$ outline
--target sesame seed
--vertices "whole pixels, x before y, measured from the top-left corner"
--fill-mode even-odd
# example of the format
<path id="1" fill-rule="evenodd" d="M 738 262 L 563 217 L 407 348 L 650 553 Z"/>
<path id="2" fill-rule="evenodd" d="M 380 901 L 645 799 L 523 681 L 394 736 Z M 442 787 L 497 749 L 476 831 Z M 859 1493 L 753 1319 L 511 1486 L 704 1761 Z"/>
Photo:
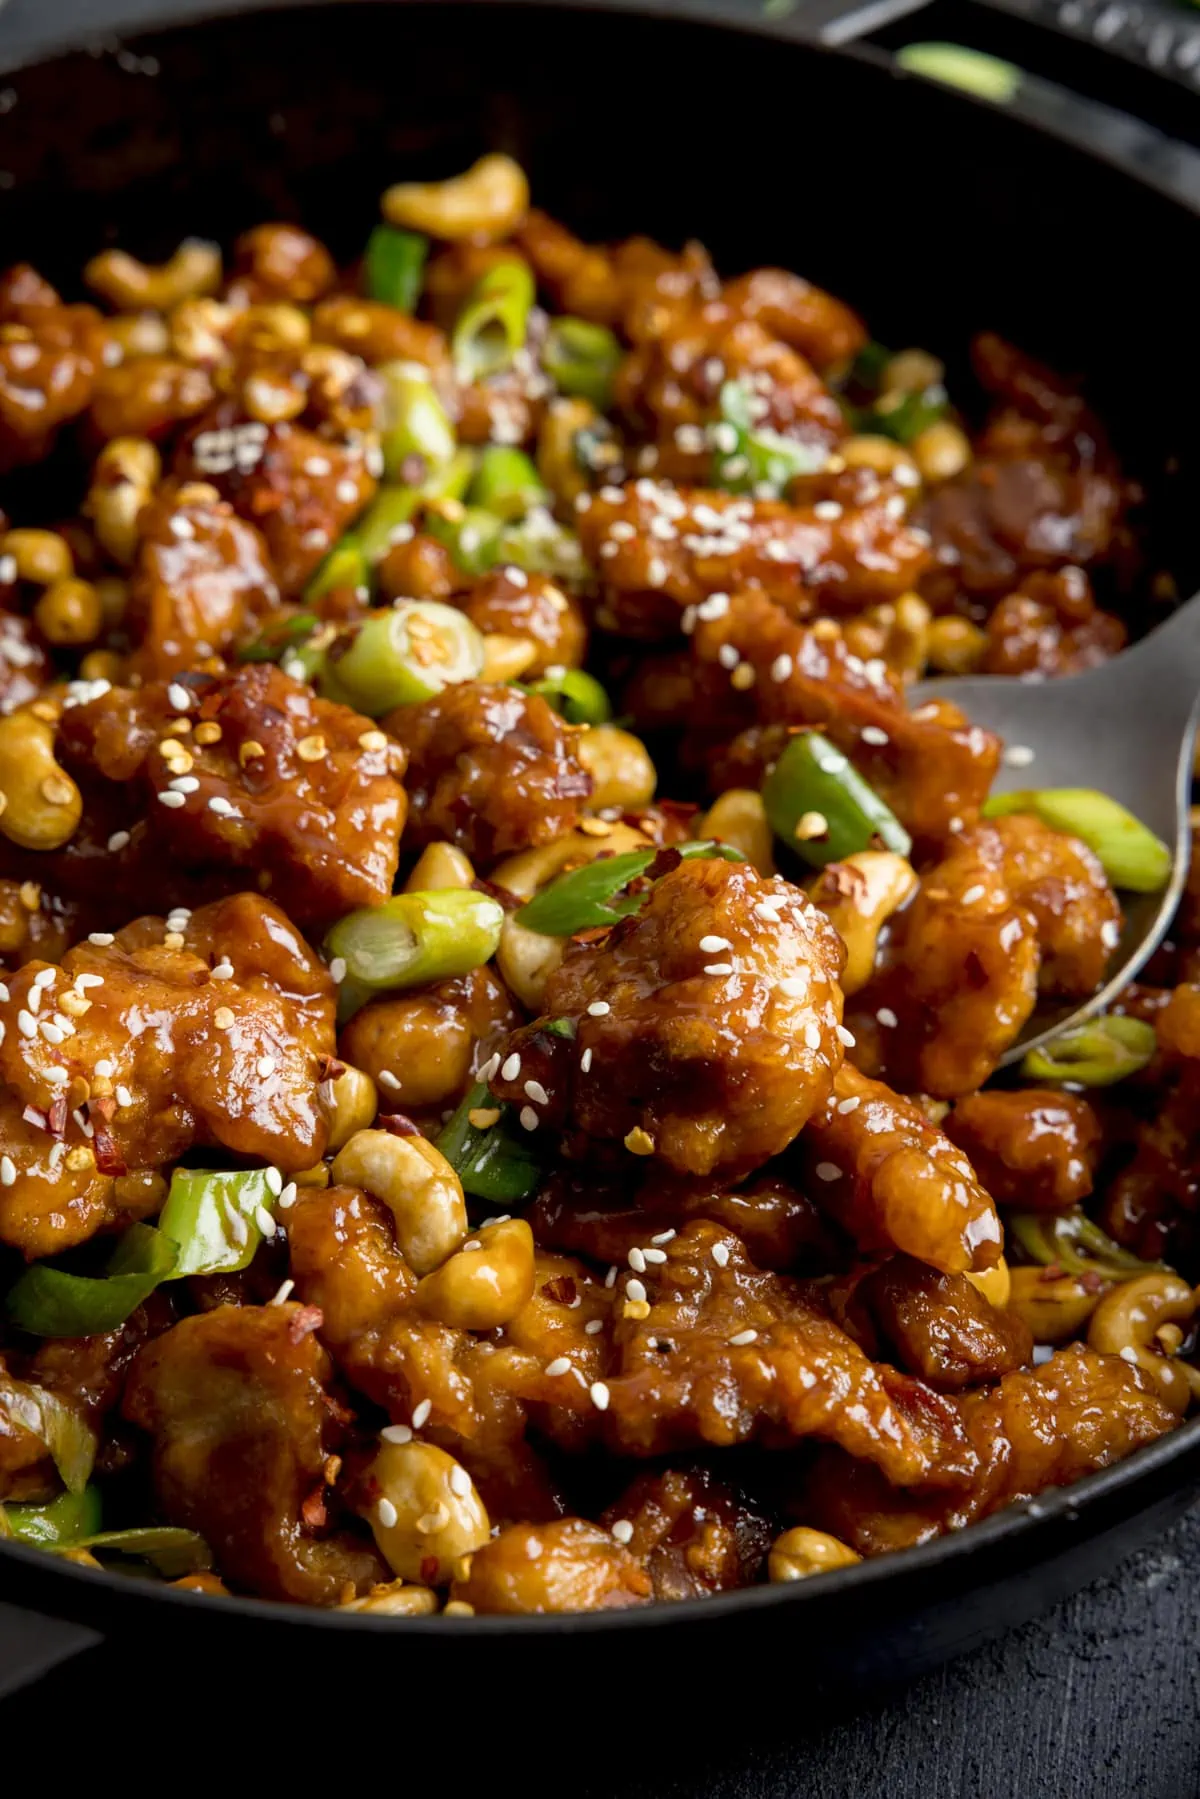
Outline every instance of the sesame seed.
<path id="1" fill-rule="evenodd" d="M 115 1065 L 110 1059 L 103 1059 L 96 1062 L 94 1071 L 96 1075 L 106 1078 L 110 1078 L 115 1071 Z"/>
<path id="2" fill-rule="evenodd" d="M 757 1329 L 749 1328 L 735 1335 L 728 1340 L 730 1345 L 737 1347 L 746 1346 L 756 1341 L 758 1337 Z"/>
<path id="3" fill-rule="evenodd" d="M 412 1441 L 413 1432 L 410 1426 L 402 1424 L 392 1424 L 382 1428 L 379 1434 L 381 1439 L 386 1442 L 396 1444 L 405 1444 Z"/>
<path id="4" fill-rule="evenodd" d="M 186 795 L 198 791 L 200 784 L 198 778 L 186 774 L 173 778 L 168 784 L 169 791 Z"/>
<path id="5" fill-rule="evenodd" d="M 889 1007 L 880 1007 L 875 1014 L 878 1023 L 885 1028 L 895 1028 L 898 1024 L 897 1014 Z"/>
<path id="6" fill-rule="evenodd" d="M 329 964 L 329 974 L 334 983 L 340 985 L 345 979 L 347 971 L 347 963 L 343 957 L 334 957 Z"/>
<path id="7" fill-rule="evenodd" d="M 0 980 L 0 1002 L 7 1003 L 10 999 L 10 992 L 6 983 Z"/>
<path id="8" fill-rule="evenodd" d="M 590 1003 L 586 1009 L 588 1016 L 599 1017 L 607 1015 L 612 1011 L 609 1003 L 601 999 Z"/>
<path id="9" fill-rule="evenodd" d="M 179 683 L 173 681 L 167 688 L 167 697 L 170 704 L 176 711 L 185 712 L 190 709 L 191 697 L 187 689 Z"/>
<path id="10" fill-rule="evenodd" d="M 984 896 L 986 889 L 982 883 L 975 883 L 966 889 L 961 896 L 961 904 L 970 905 L 975 903 Z"/>
<path id="11" fill-rule="evenodd" d="M 626 1545 L 631 1541 L 635 1527 L 630 1520 L 618 1520 L 611 1526 L 611 1534 L 618 1543 Z"/>
<path id="12" fill-rule="evenodd" d="M 498 1052 L 491 1055 L 478 1071 L 478 1080 L 485 1085 L 493 1078 L 499 1068 L 501 1059 Z"/>
<path id="13" fill-rule="evenodd" d="M 5 1154 L 0 1157 L 0 1184 L 11 1186 L 16 1182 L 16 1169 L 14 1163 L 9 1155 Z"/>
<path id="14" fill-rule="evenodd" d="M 717 661 L 724 669 L 731 670 L 736 668 L 740 660 L 740 653 L 735 644 L 729 643 L 722 643 L 719 648 L 717 654 Z"/>
<path id="15" fill-rule="evenodd" d="M 123 830 L 118 830 L 110 835 L 107 841 L 107 848 L 109 852 L 116 853 L 126 847 L 130 841 L 130 832 Z M 93 937 L 90 941 L 96 941 Z"/>
<path id="16" fill-rule="evenodd" d="M 723 1242 L 718 1242 L 712 1248 L 711 1253 L 713 1261 L 719 1266 L 723 1268 L 728 1265 L 730 1254 L 728 1245 Z"/>
<path id="17" fill-rule="evenodd" d="M 518 1078 L 521 1068 L 521 1058 L 519 1053 L 514 1052 L 505 1059 L 500 1068 L 500 1074 L 503 1081 L 512 1082 Z"/>
<path id="18" fill-rule="evenodd" d="M 1016 744 L 1007 747 L 1003 753 L 1003 760 L 1009 767 L 1027 767 L 1035 760 L 1035 751 L 1031 746 Z"/>
<path id="19" fill-rule="evenodd" d="M 635 1246 L 629 1250 L 627 1259 L 631 1268 L 637 1273 L 644 1273 L 646 1268 L 646 1261 L 644 1253 L 639 1247 Z"/>
<path id="20" fill-rule="evenodd" d="M 862 729 L 860 736 L 863 743 L 877 746 L 886 745 L 889 741 L 889 734 L 881 728 L 876 726 L 867 726 Z"/>
<path id="21" fill-rule="evenodd" d="M 642 1252 L 646 1263 L 658 1265 L 665 1264 L 668 1258 L 664 1250 L 652 1247 L 646 1249 Z"/>
<path id="22" fill-rule="evenodd" d="M 77 990 L 83 990 L 104 985 L 104 976 L 95 973 L 81 972 L 75 978 L 74 985 Z"/>
<path id="23" fill-rule="evenodd" d="M 234 970 L 229 961 L 223 960 L 211 969 L 211 978 L 218 980 L 226 980 L 232 978 Z"/>
<path id="24" fill-rule="evenodd" d="M 282 1191 L 283 1183 L 282 1175 L 278 1169 L 273 1167 L 268 1167 L 264 1172 L 264 1181 L 268 1190 L 273 1196 L 278 1197 Z"/>
<path id="25" fill-rule="evenodd" d="M 699 944 L 700 950 L 706 952 L 716 952 L 729 949 L 732 947 L 728 940 L 719 936 L 710 934 L 701 938 Z"/>
<path id="26" fill-rule="evenodd" d="M 377 1507 L 377 1517 L 380 1524 L 385 1528 L 390 1529 L 398 1523 L 398 1513 L 394 1504 L 388 1498 L 384 1497 L 379 1500 Z"/>
<path id="27" fill-rule="evenodd" d="M 537 1129 L 540 1121 L 536 1112 L 531 1106 L 526 1105 L 522 1107 L 519 1113 L 519 1122 L 525 1130 L 532 1131 Z"/>
<path id="28" fill-rule="evenodd" d="M 805 1023 L 803 1035 L 806 1046 L 811 1049 L 819 1049 L 821 1045 L 821 1034 L 819 1025 L 811 1019 Z"/>
<path id="29" fill-rule="evenodd" d="M 46 1020 L 41 1022 L 41 1031 L 43 1036 L 47 1041 L 56 1046 L 61 1045 L 65 1040 L 66 1034 L 51 1021 Z"/>
<path id="30" fill-rule="evenodd" d="M 580 1071 L 585 1074 L 589 1072 L 592 1066 L 593 1050 L 589 1047 L 584 1049 L 580 1058 Z"/>
<path id="31" fill-rule="evenodd" d="M 295 1281 L 291 1278 L 286 1278 L 280 1285 L 276 1292 L 268 1303 L 274 1306 L 283 1305 L 291 1295 L 295 1287 Z"/>
<path id="32" fill-rule="evenodd" d="M 610 1399 L 610 1391 L 605 1383 L 596 1380 L 589 1388 L 589 1396 L 594 1406 L 601 1411 L 607 1410 Z"/>
<path id="33" fill-rule="evenodd" d="M 729 610 L 729 594 L 725 592 L 719 592 L 711 595 L 705 600 L 697 605 L 696 612 L 698 619 L 709 622 L 719 619 Z"/>
<path id="34" fill-rule="evenodd" d="M 570 1372 L 572 1367 L 570 1360 L 564 1356 L 560 1356 L 549 1362 L 544 1371 L 545 1375 L 551 1378 L 557 1378 Z"/>
<path id="35" fill-rule="evenodd" d="M 771 680 L 776 683 L 781 683 L 787 680 L 793 672 L 794 666 L 793 658 L 789 654 L 784 653 L 777 656 L 771 664 L 770 673 Z"/>
<path id="36" fill-rule="evenodd" d="M 276 1223 L 270 1212 L 261 1204 L 255 1208 L 254 1217 L 255 1223 L 262 1236 L 269 1239 L 274 1236 L 276 1229 Z"/>
<path id="37" fill-rule="evenodd" d="M 854 1047 L 856 1043 L 856 1039 L 854 1035 L 848 1028 L 840 1024 L 836 1028 L 836 1033 L 840 1041 L 845 1047 L 850 1048 Z"/>
<path id="38" fill-rule="evenodd" d="M 276 1063 L 273 1057 L 265 1055 L 256 1060 L 256 1071 L 259 1077 L 265 1079 L 275 1073 Z"/>
<path id="39" fill-rule="evenodd" d="M 605 1277 L 604 1286 L 609 1289 L 614 1287 L 619 1270 L 616 1265 L 610 1265 Z"/>
<path id="40" fill-rule="evenodd" d="M 778 984 L 780 992 L 790 998 L 801 998 L 807 993 L 809 986 L 809 980 L 807 976 L 789 976 L 780 980 Z"/>
<path id="41" fill-rule="evenodd" d="M 227 817 L 238 815 L 231 802 L 223 796 L 215 795 L 207 801 L 208 809 L 218 816 Z"/>
<path id="42" fill-rule="evenodd" d="M 817 840 L 826 837 L 830 831 L 827 817 L 819 811 L 809 810 L 800 816 L 793 830 L 793 836 L 797 842 L 805 842 Z"/>
<path id="43" fill-rule="evenodd" d="M 636 1302 L 646 1301 L 647 1291 L 643 1283 L 635 1277 L 631 1277 L 626 1284 L 626 1293 L 628 1298 Z"/>
<path id="44" fill-rule="evenodd" d="M 45 1071 L 44 1078 L 50 1084 L 56 1086 L 66 1084 L 70 1078 L 69 1071 L 62 1067 L 52 1067 Z"/>
<path id="45" fill-rule="evenodd" d="M 829 500 L 817 502 L 813 509 L 814 516 L 823 521 L 834 521 L 841 517 L 843 512 L 842 506 L 837 502 Z"/>
<path id="46" fill-rule="evenodd" d="M 124 1085 L 118 1085 L 115 1089 L 115 1096 L 119 1105 L 126 1108 L 134 1106 L 134 1098 L 129 1088 Z"/>
<path id="47" fill-rule="evenodd" d="M 819 1162 L 815 1171 L 818 1178 L 824 1182 L 831 1182 L 841 1178 L 843 1172 L 841 1168 L 831 1162 Z"/>
<path id="48" fill-rule="evenodd" d="M 412 1416 L 412 1424 L 414 1429 L 421 1429 L 428 1420 L 432 1410 L 432 1401 L 424 1398 L 414 1409 Z"/>
<path id="49" fill-rule="evenodd" d="M 158 793 L 157 798 L 160 804 L 170 809 L 180 809 L 186 805 L 186 796 L 176 791 L 168 790 Z"/>
<path id="50" fill-rule="evenodd" d="M 27 1009 L 21 1009 L 18 1014 L 18 1029 L 24 1037 L 31 1039 L 37 1036 L 37 1023 L 32 1014 Z"/>
<path id="51" fill-rule="evenodd" d="M 861 1096 L 853 1095 L 839 1102 L 835 1108 L 839 1115 L 848 1115 L 854 1112 L 861 1104 Z"/>
<path id="52" fill-rule="evenodd" d="M 657 1246 L 670 1242 L 676 1237 L 677 1233 L 674 1228 L 670 1228 L 654 1235 L 651 1239 L 651 1243 Z"/>
<path id="53" fill-rule="evenodd" d="M 524 1091 L 528 1098 L 537 1104 L 545 1105 L 549 1103 L 549 1096 L 544 1086 L 536 1080 L 527 1080 L 524 1084 Z"/>
<path id="54" fill-rule="evenodd" d="M 466 1497 L 471 1491 L 471 1482 L 470 1477 L 464 1468 L 456 1465 L 450 1472 L 449 1485 L 452 1492 L 460 1498 Z"/>
<path id="55" fill-rule="evenodd" d="M 603 1320 L 597 1318 L 587 1321 L 584 1327 L 584 1333 L 588 1335 L 595 1335 L 600 1333 L 603 1328 Z"/>
<path id="56" fill-rule="evenodd" d="M 296 1183 L 293 1181 L 284 1186 L 277 1199 L 277 1209 L 286 1210 L 291 1209 L 296 1200 L 298 1191 Z"/>
<path id="57" fill-rule="evenodd" d="M 716 962 L 704 965 L 703 973 L 714 976 L 724 976 L 734 973 L 734 965 L 730 962 Z"/>
<path id="58" fill-rule="evenodd" d="M 401 1092 L 401 1083 L 397 1076 L 390 1070 L 381 1070 L 377 1077 L 379 1084 L 394 1092 Z"/>

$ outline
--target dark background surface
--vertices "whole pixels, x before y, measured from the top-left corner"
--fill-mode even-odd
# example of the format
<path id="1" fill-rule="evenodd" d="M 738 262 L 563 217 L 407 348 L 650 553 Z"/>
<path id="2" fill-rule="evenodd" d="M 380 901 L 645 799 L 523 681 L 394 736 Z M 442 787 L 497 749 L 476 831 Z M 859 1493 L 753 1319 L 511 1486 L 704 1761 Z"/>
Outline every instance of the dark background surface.
<path id="1" fill-rule="evenodd" d="M 613 1799 L 884 1799 L 1191 1799 L 1200 1792 L 1200 1704 L 1197 1697 L 1197 1617 L 1200 1610 L 1200 1518 L 1199 1511 L 1100 1583 L 1004 1639 L 887 1695 L 851 1695 L 841 1703 L 816 1705 L 799 1684 L 789 1706 L 765 1705 L 761 1715 L 735 1720 L 722 1713 L 720 1667 L 675 1712 L 669 1669 L 664 1669 L 663 1693 L 581 1706 L 580 1745 L 590 1739 L 602 1753 L 547 1757 L 546 1784 Z M 175 1669 L 151 1696 L 103 1645 L 68 1662 L 0 1705 L 0 1742 L 52 1745 L 83 1709 L 94 1724 L 136 1733 L 145 1752 L 146 1706 L 160 1713 L 168 1691 L 181 1698 L 192 1679 L 210 1685 L 215 1671 Z M 100 35 L 117 19 L 123 26 L 202 9 L 196 0 L 0 0 L 0 56 L 74 29 Z M 1091 31 L 1126 32 L 1170 48 L 1200 32 L 1200 16 L 1168 7 L 1098 5 L 1078 0 L 1067 17 Z M 396 1751 L 420 1726 L 392 1694 L 374 1728 L 359 1720 L 381 1752 Z M 0 1606 L 0 1688 L 10 1661 L 35 1650 L 40 1629 Z M 533 1693 L 519 1732 L 535 1755 L 543 1697 Z M 279 1734 L 278 1774 L 294 1779 L 307 1771 L 286 1748 L 287 1728 Z M 177 1711 L 173 1735 L 177 1749 L 189 1733 Z M 348 1764 L 360 1760 L 351 1737 L 344 1740 Z"/>

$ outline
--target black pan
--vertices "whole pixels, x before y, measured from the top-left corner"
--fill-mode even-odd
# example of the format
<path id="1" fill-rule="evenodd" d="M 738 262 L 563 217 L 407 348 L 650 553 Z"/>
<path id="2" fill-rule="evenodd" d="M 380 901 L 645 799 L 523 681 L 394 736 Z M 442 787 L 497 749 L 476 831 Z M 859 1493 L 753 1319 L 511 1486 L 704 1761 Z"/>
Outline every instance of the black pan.
<path id="1" fill-rule="evenodd" d="M 488 146 L 509 150 L 528 167 L 539 202 L 591 238 L 643 230 L 672 242 L 700 235 L 730 272 L 770 261 L 797 269 L 863 308 L 884 341 L 926 343 L 960 368 L 969 332 L 987 325 L 1064 368 L 1085 372 L 1128 460 L 1163 497 L 1158 524 L 1186 591 L 1199 561 L 1189 508 L 1170 499 L 1196 490 L 1200 374 L 1191 273 L 1200 249 L 1200 164 L 1187 149 L 1031 83 L 1020 107 L 997 108 L 901 75 L 881 49 L 818 49 L 790 21 L 759 18 L 733 0 L 610 9 L 492 3 L 423 5 L 379 0 L 210 19 L 129 44 L 62 56 L 12 72 L 0 103 L 0 236 L 6 261 L 24 256 L 72 292 L 84 257 L 110 241 L 153 259 L 190 232 L 226 240 L 261 218 L 297 216 L 348 258 L 361 246 L 389 180 L 455 171 Z M 807 1582 L 638 1612 L 549 1619 L 391 1620 L 196 1596 L 63 1564 L 36 1551 L 0 1544 L 0 1598 L 101 1631 L 132 1678 L 167 1656 L 215 1654 L 225 1675 L 252 1664 L 259 1694 L 319 1657 L 343 1678 L 389 1684 L 403 1670 L 409 1703 L 447 1691 L 560 1691 L 570 1641 L 570 1681 L 603 1680 L 619 1656 L 621 1688 L 718 1668 L 724 1701 L 777 1684 L 864 1685 L 914 1672 L 1032 1615 L 1164 1529 L 1200 1491 L 1200 1418 L 1109 1470 L 928 1546 Z M 814 10 L 840 36 L 837 5 Z"/>

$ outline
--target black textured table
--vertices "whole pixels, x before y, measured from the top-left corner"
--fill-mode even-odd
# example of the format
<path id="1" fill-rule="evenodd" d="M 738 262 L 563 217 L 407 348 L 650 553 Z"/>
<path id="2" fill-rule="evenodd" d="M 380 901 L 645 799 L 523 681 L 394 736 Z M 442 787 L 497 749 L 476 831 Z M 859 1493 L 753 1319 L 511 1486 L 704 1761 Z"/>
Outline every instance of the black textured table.
<path id="1" fill-rule="evenodd" d="M 580 1734 L 603 1740 L 604 1754 L 551 1758 L 546 1784 L 602 1799 L 813 1799 L 1192 1799 L 1200 1793 L 1200 1738 L 1196 1638 L 1200 1588 L 1200 1516 L 1197 1511 L 1155 1545 L 1039 1621 L 900 1690 L 813 1709 L 800 1685 L 789 1715 L 758 1715 L 738 1727 L 721 1719 L 719 1668 L 667 1728 L 651 1694 L 638 1706 L 625 1694 L 618 1710 L 600 1700 Z M 144 1754 L 146 1711 L 160 1711 L 163 1694 L 130 1692 L 127 1672 L 102 1645 L 58 1666 L 0 1706 L 0 1742 L 48 1746 L 84 1698 L 88 1716 L 130 1736 Z M 74 28 L 99 34 L 112 26 L 202 10 L 200 0 L 0 0 L 0 55 Z M 1078 1 L 1048 9 L 1097 31 L 1151 46 L 1151 58 L 1169 63 L 1180 48 L 1180 73 L 1200 63 L 1200 17 L 1162 7 L 1101 5 Z M 51 1631 L 0 1606 L 0 1690 L 14 1661 L 50 1655 Z M 418 1720 L 394 1716 L 373 1734 L 381 1750 L 410 1741 Z M 538 1741 L 535 1699 L 523 1726 L 532 1752 Z M 301 1771 L 280 1744 L 279 1772 L 293 1778 Z M 170 1685 L 177 1695 L 188 1676 L 174 1668 Z M 1047 10 L 1013 0 L 1011 10 L 1026 14 Z M 348 1765 L 361 1766 L 358 1752 L 347 1742 Z"/>

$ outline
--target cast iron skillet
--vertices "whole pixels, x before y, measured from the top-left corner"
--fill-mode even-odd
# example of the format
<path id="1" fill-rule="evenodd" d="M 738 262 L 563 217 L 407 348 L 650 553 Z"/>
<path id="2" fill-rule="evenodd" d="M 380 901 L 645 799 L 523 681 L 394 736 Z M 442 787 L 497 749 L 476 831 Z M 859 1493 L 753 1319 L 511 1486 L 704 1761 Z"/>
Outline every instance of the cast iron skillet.
<path id="1" fill-rule="evenodd" d="M 884 341 L 928 344 L 959 365 L 971 329 L 994 327 L 1060 366 L 1084 370 L 1127 455 L 1164 496 L 1159 526 L 1186 591 L 1196 582 L 1194 532 L 1175 528 L 1172 492 L 1194 492 L 1200 365 L 1194 355 L 1194 300 L 1185 274 L 1200 250 L 1200 184 L 1188 202 L 1189 153 L 1043 94 L 1037 122 L 898 75 L 884 54 L 814 48 L 788 23 L 740 15 L 736 0 L 695 0 L 690 20 L 669 0 L 640 9 L 380 0 L 213 19 L 121 47 L 68 55 L 15 72 L 0 104 L 0 236 L 6 261 L 24 256 L 73 293 L 83 259 L 109 240 L 154 259 L 190 232 L 226 240 L 262 218 L 298 217 L 348 257 L 364 242 L 383 185 L 399 176 L 444 176 L 489 146 L 511 150 L 529 170 L 537 200 L 590 238 L 646 231 L 671 242 L 699 235 L 729 272 L 772 261 L 797 269 L 863 308 Z M 572 1682 L 620 1664 L 621 1685 L 718 1664 L 723 1698 L 788 1682 L 860 1685 L 911 1673 L 1034 1614 L 1167 1526 L 1200 1490 L 1200 1418 L 1111 1469 L 929 1545 L 801 1584 L 610 1615 L 402 1621 L 197 1596 L 67 1565 L 34 1550 L 0 1545 L 0 1597 L 101 1631 L 134 1669 L 165 1653 L 219 1653 L 222 1670 L 251 1662 L 259 1692 L 318 1653 L 359 1682 L 404 1673 L 410 1698 L 485 1680 L 491 1697 L 534 1678 L 561 1680 L 568 1639 Z"/>

